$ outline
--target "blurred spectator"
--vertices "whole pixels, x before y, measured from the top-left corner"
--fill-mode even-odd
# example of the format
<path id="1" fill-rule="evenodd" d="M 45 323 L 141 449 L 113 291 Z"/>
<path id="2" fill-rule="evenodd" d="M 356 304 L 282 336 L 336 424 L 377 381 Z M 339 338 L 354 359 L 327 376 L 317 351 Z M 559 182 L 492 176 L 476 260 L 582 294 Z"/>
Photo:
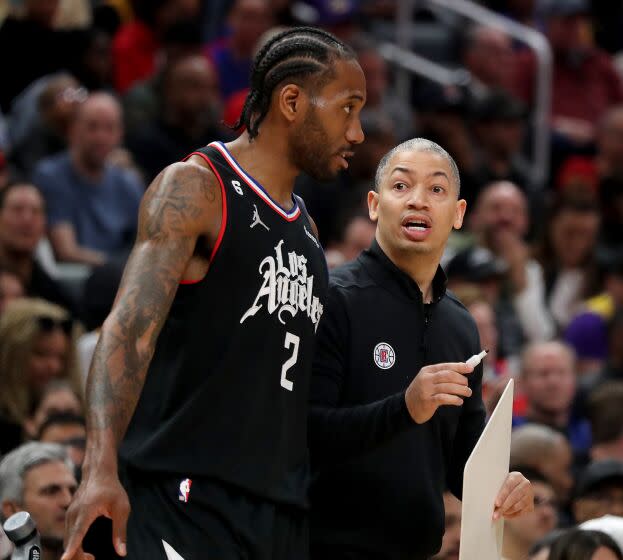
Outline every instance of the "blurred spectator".
<path id="1" fill-rule="evenodd" d="M 550 313 L 560 329 L 564 329 L 581 308 L 583 300 L 594 293 L 597 273 L 594 256 L 600 225 L 600 215 L 597 207 L 591 203 L 570 199 L 559 199 L 553 206 L 545 222 L 547 226 L 538 258 L 544 273 L 547 302 Z"/>
<path id="2" fill-rule="evenodd" d="M 65 307 L 75 314 L 76 306 L 73 299 L 43 268 L 35 259 L 36 249 L 43 237 L 45 228 L 45 211 L 43 198 L 40 192 L 34 185 L 27 183 L 13 183 L 0 192 L 0 261 L 14 270 L 22 280 L 27 295 L 42 298 Z"/>
<path id="3" fill-rule="evenodd" d="M 554 132 L 564 141 L 576 146 L 589 144 L 595 141 L 595 124 L 612 105 L 623 101 L 623 83 L 618 75 L 608 54 L 592 45 L 588 37 L 589 23 L 589 5 L 587 0 L 545 0 L 540 3 L 540 13 L 544 21 L 544 31 L 550 43 L 554 56 L 552 89 L 552 124 Z M 522 52 L 518 61 L 517 92 L 523 100 L 533 102 L 536 60 L 532 52 Z"/>
<path id="4" fill-rule="evenodd" d="M 58 379 L 47 382 L 40 395 L 36 395 L 31 410 L 29 417 L 24 423 L 24 429 L 27 436 L 32 439 L 36 438 L 39 433 L 41 428 L 50 416 L 61 414 L 83 415 L 83 405 L 71 382 L 66 379 Z"/>
<path id="5" fill-rule="evenodd" d="M 111 91 L 113 88 L 113 76 L 112 37 L 110 32 L 100 27 L 93 27 L 86 31 L 82 40 L 81 52 L 82 54 L 75 70 L 75 75 L 86 88 L 91 91 L 106 90 Z"/>
<path id="6" fill-rule="evenodd" d="M 445 521 L 444 526 L 445 527 L 440 550 L 431 560 L 458 560 L 459 556 L 462 512 L 462 503 L 449 491 L 445 491 L 443 497 Z"/>
<path id="7" fill-rule="evenodd" d="M 10 175 L 9 174 L 9 167 L 5 151 L 0 146 L 0 191 L 4 189 L 9 182 Z"/>
<path id="8" fill-rule="evenodd" d="M 551 546 L 558 538 L 567 531 L 564 529 L 555 529 L 536 542 L 529 551 L 528 560 L 548 560 Z"/>
<path id="9" fill-rule="evenodd" d="M 579 529 L 600 531 L 610 536 L 617 544 L 622 551 L 623 549 L 623 517 L 611 515 L 605 515 L 605 516 L 587 521 L 579 525 Z"/>
<path id="10" fill-rule="evenodd" d="M 0 59 L 0 76 L 2 76 L 2 88 L 0 88 L 0 110 L 6 113 L 10 110 L 12 100 L 33 81 L 38 78 L 59 70 L 73 67 L 79 52 L 79 33 L 70 31 L 59 31 L 52 28 L 59 2 L 58 0 L 24 0 L 24 10 L 22 16 L 9 15 L 0 26 L 0 51 L 3 55 Z M 19 53 L 19 56 L 11 56 L 7 53 Z"/>
<path id="11" fill-rule="evenodd" d="M 115 87 L 119 93 L 123 94 L 135 83 L 146 79 L 154 74 L 156 67 L 156 61 L 162 35 L 168 27 L 180 21 L 192 21 L 197 19 L 199 15 L 199 0 L 131 0 L 132 5 L 136 19 L 121 26 L 113 40 L 113 62 Z"/>
<path id="12" fill-rule="evenodd" d="M 26 422 L 42 394 L 45 387 L 52 379 L 68 379 L 77 395 L 83 392 L 75 355 L 75 344 L 73 324 L 69 315 L 64 309 L 43 300 L 24 298 L 11 303 L 0 318 L 0 385 L 3 389 L 0 393 L 0 418 L 13 427 L 14 433 L 17 426 L 21 430 L 26 429 Z M 8 442 L 3 438 L 0 442 L 2 446 L 15 442 Z"/>
<path id="13" fill-rule="evenodd" d="M 372 119 L 375 115 L 381 119 L 389 119 L 391 123 L 391 132 L 395 139 L 393 143 L 399 143 L 414 135 L 414 118 L 410 106 L 406 103 L 391 89 L 391 85 L 388 65 L 378 50 L 378 46 L 374 43 L 362 38 L 357 38 L 351 45 L 356 51 L 359 63 L 364 73 L 366 80 L 366 103 L 361 116 L 362 122 L 365 118 Z"/>
<path id="14" fill-rule="evenodd" d="M 569 560 L 573 559 L 584 560 L 623 560 L 623 555 L 615 541 L 608 535 L 600 531 L 586 530 L 575 528 L 569 530 L 563 534 L 552 544 L 548 560 Z"/>
<path id="15" fill-rule="evenodd" d="M 559 168 L 555 180 L 557 192 L 556 196 L 562 199 L 568 199 L 584 201 L 592 203 L 598 199 L 599 179 L 596 163 L 593 160 L 585 156 L 571 156 L 564 161 Z"/>
<path id="16" fill-rule="evenodd" d="M 587 415 L 591 426 L 592 438 L 592 443 L 590 454 L 592 460 L 597 461 L 608 459 L 615 459 L 623 463 L 623 381 L 610 381 L 596 387 L 589 397 L 587 405 Z"/>
<path id="17" fill-rule="evenodd" d="M 163 34 L 159 58 L 159 63 L 154 74 L 145 80 L 135 83 L 124 95 L 122 101 L 126 137 L 132 137 L 144 126 L 156 121 L 162 112 L 163 78 L 175 60 L 187 56 L 201 53 L 201 30 L 195 22 L 178 22 L 168 27 Z M 231 121 L 236 121 L 237 117 Z"/>
<path id="18" fill-rule="evenodd" d="M 602 292 L 588 299 L 585 303 L 586 311 L 593 312 L 601 316 L 607 321 L 611 319 L 615 313 L 616 309 L 623 306 L 623 246 L 611 249 L 602 247 L 597 247 L 595 257 L 601 277 Z"/>
<path id="19" fill-rule="evenodd" d="M 83 291 L 82 305 L 85 325 L 88 332 L 80 336 L 77 343 L 77 349 L 83 382 L 86 382 L 92 358 L 100 333 L 100 328 L 111 310 L 123 272 L 124 262 L 113 261 L 94 268 L 85 283 Z"/>
<path id="20" fill-rule="evenodd" d="M 350 219 L 345 228 L 342 241 L 333 245 L 326 250 L 326 257 L 329 268 L 333 268 L 352 261 L 356 259 L 362 251 L 370 247 L 375 236 L 376 230 L 376 226 L 367 216 L 361 215 L 356 215 Z"/>
<path id="21" fill-rule="evenodd" d="M 462 293 L 466 290 L 477 290 L 494 310 L 498 335 L 497 358 L 512 359 L 518 355 L 524 339 L 523 330 L 511 303 L 504 295 L 504 281 L 509 267 L 503 260 L 497 257 L 487 248 L 480 246 L 473 246 L 461 250 L 451 257 L 446 266 L 446 270 L 448 278 L 448 287 L 453 291 Z M 517 373 L 515 369 L 508 373 Z"/>
<path id="22" fill-rule="evenodd" d="M 535 26 L 535 6 L 538 0 L 507 0 L 502 2 L 505 15 L 527 26 Z"/>
<path id="23" fill-rule="evenodd" d="M 431 140 L 445 147 L 450 154 L 455 160 L 459 169 L 471 169 L 474 165 L 473 142 L 469 134 L 465 118 L 467 114 L 468 104 L 468 98 L 463 89 L 456 85 L 443 86 L 427 81 L 417 81 L 412 88 L 412 103 L 417 113 L 417 123 L 418 135 Z"/>
<path id="24" fill-rule="evenodd" d="M 144 190 L 135 175 L 108 161 L 111 154 L 119 145 L 122 135 L 122 122 L 121 107 L 114 97 L 106 93 L 91 94 L 81 107 L 71 128 L 69 150 L 58 155 L 41 161 L 33 174 L 33 180 L 45 197 L 47 209 L 49 238 L 57 259 L 64 262 L 77 262 L 94 265 L 101 264 L 108 258 L 128 251 L 135 236 L 140 199 Z"/>
<path id="25" fill-rule="evenodd" d="M 256 44 L 262 35 L 275 24 L 274 14 L 271 4 L 268 0 L 235 0 L 231 5 L 227 18 L 227 23 L 229 35 L 210 44 L 206 47 L 205 52 L 213 63 L 217 74 L 221 97 L 224 102 L 233 94 L 249 87 L 249 79 L 252 62 L 255 52 Z"/>
<path id="26" fill-rule="evenodd" d="M 521 150 L 524 137 L 526 112 L 523 104 L 501 91 L 497 90 L 487 94 L 473 103 L 471 113 L 472 128 L 475 142 L 473 167 L 462 172 L 461 197 L 466 199 L 470 209 L 482 187 L 497 181 L 509 181 L 521 187 L 524 192 L 531 192 L 534 186 L 531 184 L 530 171 L 528 164 L 521 154 Z"/>
<path id="27" fill-rule="evenodd" d="M 540 343 L 532 343 L 525 348 L 521 357 L 521 372 L 520 383 L 526 398 L 527 409 L 524 417 L 514 417 L 513 422 L 516 426 L 529 422 L 540 423 L 561 431 L 567 436 L 575 453 L 579 456 L 589 450 L 591 444 L 590 427 L 587 421 L 574 415 L 573 406 L 577 383 L 575 369 L 575 357 L 570 347 L 558 340 Z"/>
<path id="28" fill-rule="evenodd" d="M 85 29 L 92 23 L 92 8 L 90 0 L 60 0 L 59 5 L 54 20 L 54 27 L 57 29 Z"/>
<path id="29" fill-rule="evenodd" d="M 601 383 L 608 380 L 623 380 L 623 308 L 619 308 L 608 323 L 608 346 L 609 350 L 608 357 L 608 361 L 597 378 L 596 383 Z"/>
<path id="30" fill-rule="evenodd" d="M 0 110 L 0 153 L 3 153 L 7 149 L 8 145 L 8 135 L 6 118 L 4 114 Z"/>
<path id="31" fill-rule="evenodd" d="M 510 378 L 516 375 L 518 367 L 516 357 L 502 357 L 499 353 L 499 336 L 495 310 L 479 289 L 472 298 L 464 299 L 463 295 L 459 296 L 476 322 L 481 343 L 481 347 L 489 351 L 483 363 L 483 397 L 488 415 L 492 414 Z M 514 395 L 513 413 L 519 415 L 525 413 L 525 401 L 520 388 L 516 388 Z"/>
<path id="32" fill-rule="evenodd" d="M 588 520 L 598 518 L 608 514 L 619 516 L 623 515 L 623 462 L 612 459 L 591 462 L 579 476 L 572 505 L 575 519 L 577 523 L 582 523 Z"/>
<path id="33" fill-rule="evenodd" d="M 512 90 L 514 83 L 515 55 L 511 38 L 502 31 L 497 29 L 480 25 L 474 25 L 468 29 L 464 41 L 462 52 L 462 60 L 465 67 L 470 73 L 471 79 L 469 86 L 473 94 L 478 98 L 487 94 L 489 89 L 498 89 L 508 91 Z"/>
<path id="34" fill-rule="evenodd" d="M 552 487 L 556 496 L 558 503 L 562 505 L 567 503 L 573 486 L 573 479 L 571 475 L 572 454 L 570 446 L 564 435 L 550 427 L 539 424 L 525 424 L 514 429 L 511 436 L 511 444 L 510 463 L 514 465 L 521 465 L 535 470 L 541 473 Z"/>
<path id="35" fill-rule="evenodd" d="M 515 466 L 510 470 L 519 470 L 530 481 L 534 495 L 534 510 L 519 517 L 505 521 L 502 553 L 504 560 L 525 560 L 532 546 L 556 527 L 557 523 L 557 501 L 553 488 L 544 476 L 536 470 L 523 467 Z"/>
<path id="36" fill-rule="evenodd" d="M 223 137 L 223 131 L 218 125 L 220 114 L 216 76 L 210 62 L 202 55 L 195 54 L 177 58 L 170 63 L 163 76 L 162 111 L 154 122 L 145 125 L 127 140 L 127 145 L 144 174 L 146 181 L 151 182 L 164 167 L 185 157 L 198 147 Z"/>
<path id="37" fill-rule="evenodd" d="M 584 383 L 589 382 L 602 370 L 607 361 L 608 355 L 608 343 L 607 322 L 602 316 L 593 312 L 582 312 L 575 316 L 564 331 L 563 340 L 573 348 L 577 356 L 576 369 L 580 381 Z"/>
<path id="38" fill-rule="evenodd" d="M 26 511 L 30 513 L 40 535 L 42 548 L 42 560 L 59 560 L 63 551 L 63 540 L 65 525 L 65 516 L 77 487 L 77 483 L 73 471 L 73 465 L 63 447 L 57 444 L 32 442 L 23 445 L 4 457 L 0 463 L 0 500 L 2 508 L 2 522 L 18 511 Z"/>
<path id="39" fill-rule="evenodd" d="M 84 417 L 71 413 L 57 413 L 49 416 L 40 428 L 37 440 L 43 443 L 55 443 L 63 445 L 66 449 L 73 464 L 78 468 L 82 466 L 84 459 L 86 440 L 86 423 Z"/>
<path id="40" fill-rule="evenodd" d="M 508 298 L 519 321 L 526 339 L 533 342 L 548 340 L 554 335 L 554 325 L 545 305 L 545 286 L 542 267 L 530 255 L 530 251 L 525 239 L 529 226 L 530 218 L 525 194 L 515 184 L 508 182 L 497 182 L 486 186 L 477 197 L 474 209 L 468 219 L 469 228 L 476 237 L 478 245 L 487 248 L 504 261 L 508 267 L 505 280 L 509 294 Z"/>
<path id="41" fill-rule="evenodd" d="M 18 97 L 12 107 L 10 132 L 13 144 L 10 154 L 10 161 L 24 178 L 29 178 L 40 159 L 54 155 L 67 148 L 70 128 L 80 104 L 87 98 L 88 93 L 73 76 L 64 72 L 40 78 Z"/>
<path id="42" fill-rule="evenodd" d="M 449 284 L 453 291 L 462 292 L 467 288 L 481 292 L 485 300 L 492 305 L 496 304 L 501 294 L 501 281 L 508 268 L 505 262 L 496 257 L 489 249 L 483 247 L 469 247 L 451 256 L 445 267 Z"/>
<path id="43" fill-rule="evenodd" d="M 462 252 L 457 257 L 451 261 L 451 266 L 447 268 L 452 272 L 452 280 L 448 284 L 454 294 L 468 310 L 476 323 L 482 348 L 488 351 L 486 358 L 482 363 L 483 367 L 483 399 L 489 415 L 492 413 L 510 377 L 518 373 L 510 360 L 500 357 L 498 352 L 499 334 L 494 306 L 490 302 L 497 300 L 497 295 L 491 300 L 478 283 L 465 282 L 465 275 L 458 281 L 455 273 L 461 272 L 459 265 L 463 258 Z M 514 414 L 523 411 L 517 409 L 517 398 L 518 392 L 516 389 L 515 393 Z M 476 267 L 482 267 L 483 262 L 477 262 Z M 492 255 L 485 249 L 481 250 L 487 253 L 493 259 Z M 467 264 L 463 261 L 462 265 Z"/>
<path id="44" fill-rule="evenodd" d="M 8 304 L 13 300 L 24 296 L 24 286 L 21 279 L 17 273 L 11 269 L 1 264 L 0 265 L 0 317 Z"/>
<path id="45" fill-rule="evenodd" d="M 597 164 L 600 176 L 599 193 L 603 221 L 602 226 L 602 239 L 605 244 L 613 246 L 620 246 L 623 242 L 623 105 L 618 105 L 607 112 L 602 121 L 598 131 L 598 145 Z"/>

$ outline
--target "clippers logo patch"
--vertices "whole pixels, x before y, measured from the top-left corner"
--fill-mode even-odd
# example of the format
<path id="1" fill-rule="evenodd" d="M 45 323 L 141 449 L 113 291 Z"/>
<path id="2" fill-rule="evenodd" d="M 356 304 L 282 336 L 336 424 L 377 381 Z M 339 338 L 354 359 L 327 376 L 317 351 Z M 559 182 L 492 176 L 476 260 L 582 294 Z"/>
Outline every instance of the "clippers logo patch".
<path id="1" fill-rule="evenodd" d="M 186 477 L 180 484 L 179 488 L 178 497 L 179 501 L 186 503 L 188 502 L 189 498 L 190 489 L 192 484 L 192 480 Z"/>
<path id="2" fill-rule="evenodd" d="M 393 348 L 388 343 L 382 342 L 376 345 L 374 349 L 373 356 L 375 364 L 381 369 L 386 370 L 391 368 L 394 364 L 396 360 L 396 355 Z"/>

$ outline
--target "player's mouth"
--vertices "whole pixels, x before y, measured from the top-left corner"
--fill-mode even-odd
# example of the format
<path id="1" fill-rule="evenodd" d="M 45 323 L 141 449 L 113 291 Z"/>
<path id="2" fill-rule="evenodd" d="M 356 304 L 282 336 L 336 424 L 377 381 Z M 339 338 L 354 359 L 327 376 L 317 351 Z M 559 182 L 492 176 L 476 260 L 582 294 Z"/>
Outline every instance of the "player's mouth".
<path id="1" fill-rule="evenodd" d="M 344 169 L 347 169 L 349 165 L 348 160 L 355 154 L 351 151 L 347 150 L 344 150 L 339 152 L 335 155 L 340 159 L 340 167 Z"/>
<path id="2" fill-rule="evenodd" d="M 427 238 L 431 231 L 432 223 L 428 217 L 424 216 L 409 215 L 403 219 L 401 225 L 403 231 L 408 238 L 414 241 L 421 241 Z"/>

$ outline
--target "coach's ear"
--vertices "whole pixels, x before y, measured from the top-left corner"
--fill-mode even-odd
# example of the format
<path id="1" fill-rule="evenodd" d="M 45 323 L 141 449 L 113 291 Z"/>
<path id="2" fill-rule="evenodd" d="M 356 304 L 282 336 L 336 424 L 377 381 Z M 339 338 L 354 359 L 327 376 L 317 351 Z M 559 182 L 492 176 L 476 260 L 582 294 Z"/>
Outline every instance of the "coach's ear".
<path id="1" fill-rule="evenodd" d="M 369 191 L 367 200 L 368 202 L 369 216 L 372 221 L 375 222 L 378 220 L 378 211 L 379 195 L 375 190 Z"/>

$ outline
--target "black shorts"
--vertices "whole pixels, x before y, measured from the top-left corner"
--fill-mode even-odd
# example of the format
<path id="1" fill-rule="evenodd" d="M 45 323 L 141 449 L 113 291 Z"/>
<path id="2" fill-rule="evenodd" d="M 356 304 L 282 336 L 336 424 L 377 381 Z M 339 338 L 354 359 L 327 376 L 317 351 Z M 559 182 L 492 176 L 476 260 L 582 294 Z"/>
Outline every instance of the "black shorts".
<path id="1" fill-rule="evenodd" d="M 132 471 L 124 473 L 122 480 L 128 493 L 132 509 L 128 523 L 127 543 L 129 560 L 269 560 L 307 560 L 309 544 L 307 512 L 299 508 L 273 503 L 210 479 L 184 479 L 178 476 L 158 476 Z"/>

